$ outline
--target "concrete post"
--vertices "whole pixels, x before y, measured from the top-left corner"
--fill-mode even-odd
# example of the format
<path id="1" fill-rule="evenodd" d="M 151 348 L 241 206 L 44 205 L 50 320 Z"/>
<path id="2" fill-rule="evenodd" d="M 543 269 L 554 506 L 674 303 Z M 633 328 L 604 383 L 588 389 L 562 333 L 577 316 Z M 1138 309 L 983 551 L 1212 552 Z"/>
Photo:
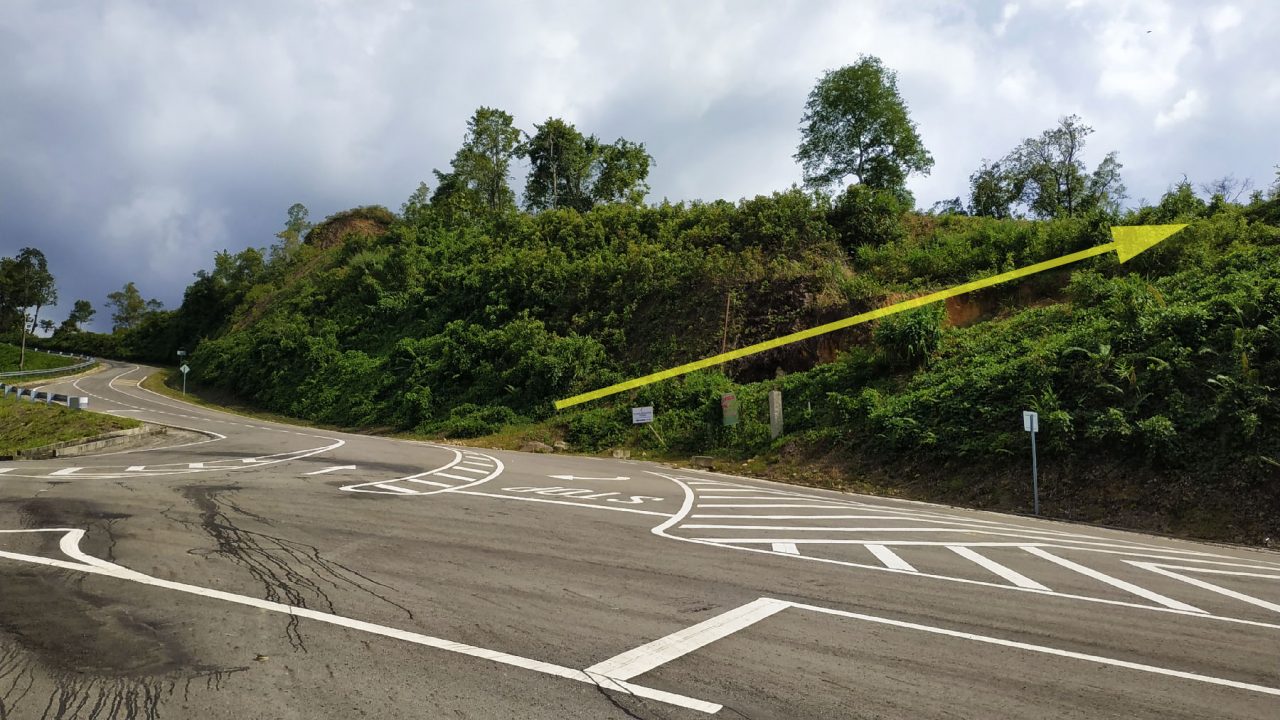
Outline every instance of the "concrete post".
<path id="1" fill-rule="evenodd" d="M 783 430 L 782 395 L 780 390 L 771 390 L 768 394 L 770 432 L 771 439 L 776 439 L 782 434 Z"/>

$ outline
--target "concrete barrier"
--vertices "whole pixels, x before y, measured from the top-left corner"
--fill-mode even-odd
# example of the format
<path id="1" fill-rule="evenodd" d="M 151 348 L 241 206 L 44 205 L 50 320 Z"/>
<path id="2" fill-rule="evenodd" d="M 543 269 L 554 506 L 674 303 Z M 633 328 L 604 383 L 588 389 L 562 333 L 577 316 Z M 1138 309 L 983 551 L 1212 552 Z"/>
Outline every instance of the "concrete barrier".
<path id="1" fill-rule="evenodd" d="M 89 404 L 89 398 L 50 393 L 46 391 L 34 391 L 16 386 L 0 383 L 0 396 L 7 397 L 13 395 L 16 399 L 62 405 L 74 409 L 87 409 Z"/>

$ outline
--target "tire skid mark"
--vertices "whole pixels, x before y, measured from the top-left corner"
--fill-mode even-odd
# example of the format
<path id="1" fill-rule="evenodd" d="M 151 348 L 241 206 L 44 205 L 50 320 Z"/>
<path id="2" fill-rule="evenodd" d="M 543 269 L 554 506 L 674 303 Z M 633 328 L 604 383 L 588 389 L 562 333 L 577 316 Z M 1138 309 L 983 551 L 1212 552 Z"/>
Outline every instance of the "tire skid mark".
<path id="1" fill-rule="evenodd" d="M 274 525 L 269 519 L 245 510 L 237 503 L 225 496 L 238 490 L 237 486 L 187 486 L 182 492 L 199 513 L 199 526 L 214 542 L 215 548 L 205 554 L 218 555 L 242 567 L 263 586 L 263 599 L 304 608 L 318 607 L 332 614 L 338 609 L 329 595 L 330 590 L 354 589 L 367 594 L 403 612 L 411 620 L 415 618 L 412 611 L 372 588 L 396 590 L 338 562 L 324 558 L 315 546 L 278 536 L 244 528 L 237 524 L 237 519 L 246 518 L 270 527 Z M 289 616 L 284 633 L 295 651 L 308 652 L 298 616 Z M 196 524 L 169 514 L 171 518 L 189 527 Z"/>

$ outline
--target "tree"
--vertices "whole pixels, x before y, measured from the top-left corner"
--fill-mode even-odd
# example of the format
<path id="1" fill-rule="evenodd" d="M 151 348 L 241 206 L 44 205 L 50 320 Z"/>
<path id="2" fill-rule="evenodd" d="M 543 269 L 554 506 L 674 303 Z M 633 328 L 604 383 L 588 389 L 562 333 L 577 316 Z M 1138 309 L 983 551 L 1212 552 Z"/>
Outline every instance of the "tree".
<path id="1" fill-rule="evenodd" d="M 514 205 L 514 195 L 508 183 L 509 169 L 520 143 L 520 131 L 514 127 L 512 115 L 498 109 L 481 106 L 468 122 L 468 130 L 463 143 L 451 163 L 451 170 L 448 174 L 435 169 L 438 185 L 433 201 L 449 202 L 460 209 L 479 208 L 491 215 Z"/>
<path id="2" fill-rule="evenodd" d="M 47 267 L 47 259 L 40 250 L 28 247 L 20 250 L 14 258 L 0 258 L 0 306 L 8 321 L 19 326 L 21 331 L 20 370 L 25 367 L 25 347 L 27 335 L 35 332 L 42 307 L 56 303 L 57 295 L 54 279 Z"/>
<path id="3" fill-rule="evenodd" d="M 972 215 L 1004 219 L 1013 216 L 1013 206 L 1018 202 L 1022 189 L 1015 184 L 1015 179 L 1003 167 L 1000 162 L 990 162 L 984 159 L 980 168 L 970 176 L 970 199 L 969 208 Z"/>
<path id="4" fill-rule="evenodd" d="M 129 281 L 120 291 L 108 293 L 108 304 L 112 309 L 113 332 L 135 328 L 149 315 L 161 311 L 163 306 L 158 299 L 144 300 L 133 281 Z"/>
<path id="5" fill-rule="evenodd" d="M 814 188 L 826 188 L 840 184 L 849 176 L 874 189 L 896 189 L 903 186 L 908 175 L 914 172 L 928 174 L 934 160 L 924 147 L 897 88 L 895 72 L 884 67 L 878 58 L 863 55 L 855 64 L 825 73 L 808 96 L 802 121 L 802 140 L 794 157 L 802 166 L 805 183 Z"/>
<path id="6" fill-rule="evenodd" d="M 96 311 L 88 300 L 75 300 L 73 308 L 68 317 L 59 328 L 59 332 L 76 332 L 80 330 L 81 326 L 89 322 L 96 313 Z"/>
<path id="7" fill-rule="evenodd" d="M 1095 211 L 1117 214 L 1126 191 L 1120 172 L 1122 166 L 1114 152 L 1108 153 L 1092 173 L 1088 172 L 1082 159 L 1087 136 L 1095 131 L 1083 123 L 1077 115 L 1060 118 L 1057 127 L 1044 131 L 1039 137 L 1026 139 L 998 163 L 984 163 L 971 177 L 971 209 L 973 214 L 995 217 L 1009 217 L 1016 214 L 1015 207 L 1025 208 L 1031 215 L 1041 218 L 1073 217 Z"/>
<path id="8" fill-rule="evenodd" d="M 525 207 L 532 211 L 569 207 L 584 213 L 598 203 L 640 203 L 648 192 L 647 175 L 653 160 L 642 144 L 620 138 L 612 144 L 603 143 L 595 136 L 584 136 L 571 124 L 559 118 L 548 118 L 519 149 L 520 155 L 529 159 L 530 167 L 525 190 Z"/>
<path id="9" fill-rule="evenodd" d="M 429 213 L 431 194 L 426 182 L 420 182 L 415 190 L 401 207 L 401 217 L 406 223 L 416 225 Z"/>
<path id="10" fill-rule="evenodd" d="M 299 203 L 295 203 L 287 209 L 287 219 L 284 229 L 275 235 L 281 241 L 270 248 L 270 262 L 274 265 L 285 263 L 296 253 L 302 242 L 303 235 L 311 229 L 312 225 L 308 220 L 309 212 L 305 205 Z"/>
<path id="11" fill-rule="evenodd" d="M 39 328 L 45 332 L 47 336 L 53 332 L 55 328 L 55 324 L 53 321 L 46 318 L 39 321 Z"/>

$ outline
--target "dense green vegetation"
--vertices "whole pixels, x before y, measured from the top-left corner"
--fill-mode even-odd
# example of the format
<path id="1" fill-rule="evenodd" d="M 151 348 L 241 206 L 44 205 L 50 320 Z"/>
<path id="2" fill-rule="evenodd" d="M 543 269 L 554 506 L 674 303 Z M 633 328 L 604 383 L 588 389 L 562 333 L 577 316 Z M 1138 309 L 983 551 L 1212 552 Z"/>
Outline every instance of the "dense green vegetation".
<path id="1" fill-rule="evenodd" d="M 92 437 L 116 430 L 138 427 L 142 424 L 135 420 L 79 410 L 73 410 L 62 406 L 18 400 L 11 398 L 0 398 L 0 457 L 10 457 L 17 451 L 41 447 L 55 443 Z"/>
<path id="2" fill-rule="evenodd" d="M 1178 182 L 1156 205 L 1121 210 L 1120 164 L 1112 152 L 1089 174 L 1080 157 L 1090 129 L 1073 116 L 973 174 L 968 203 L 957 198 L 918 212 L 902 181 L 930 164 L 888 70 L 865 58 L 858 65 L 823 77 L 810 99 L 799 157 L 813 186 L 731 202 L 642 204 L 648 162 L 643 146 L 620 139 L 610 146 L 552 117 L 524 144 L 507 113 L 483 107 L 470 121 L 465 142 L 434 193 L 422 184 L 397 214 L 380 207 L 355 208 L 312 226 L 297 204 L 273 247 L 217 254 L 212 271 L 200 271 L 175 312 L 145 307 L 113 335 L 60 331 L 53 343 L 96 354 L 172 363 L 179 348 L 191 351 L 192 385 L 235 395 L 267 410 L 322 423 L 459 438 L 483 436 L 518 424 L 590 452 L 625 444 L 660 452 L 712 453 L 741 460 L 820 457 L 828 476 L 922 497 L 1013 509 L 1029 507 L 1022 409 L 1039 410 L 1047 513 L 1251 541 L 1280 530 L 1280 184 L 1240 202 Z M 961 283 L 1108 242 L 1111 224 L 1190 223 L 1188 230 L 1122 266 L 1110 254 L 967 298 L 796 344 L 555 414 L 553 400 Z M 852 145 L 841 119 L 874 125 L 915 142 L 906 155 L 892 153 L 893 140 Z M 786 397 L 787 434 L 769 439 L 765 395 L 777 387 Z M 521 211 L 505 177 L 515 156 L 533 162 Z M 731 390 L 741 399 L 741 423 L 729 429 L 720 423 L 720 396 Z M 658 412 L 651 431 L 631 426 L 628 407 L 653 404 Z M 850 175 L 863 181 L 827 194 Z M 857 103 L 874 98 L 869 119 Z"/>
<path id="3" fill-rule="evenodd" d="M 79 363 L 80 359 L 76 358 L 38 352 L 27 350 L 25 360 L 25 370 L 35 370 L 56 369 Z M 15 371 L 19 369 L 19 364 L 22 353 L 22 348 L 5 343 L 0 343 L 0 372 Z"/>

